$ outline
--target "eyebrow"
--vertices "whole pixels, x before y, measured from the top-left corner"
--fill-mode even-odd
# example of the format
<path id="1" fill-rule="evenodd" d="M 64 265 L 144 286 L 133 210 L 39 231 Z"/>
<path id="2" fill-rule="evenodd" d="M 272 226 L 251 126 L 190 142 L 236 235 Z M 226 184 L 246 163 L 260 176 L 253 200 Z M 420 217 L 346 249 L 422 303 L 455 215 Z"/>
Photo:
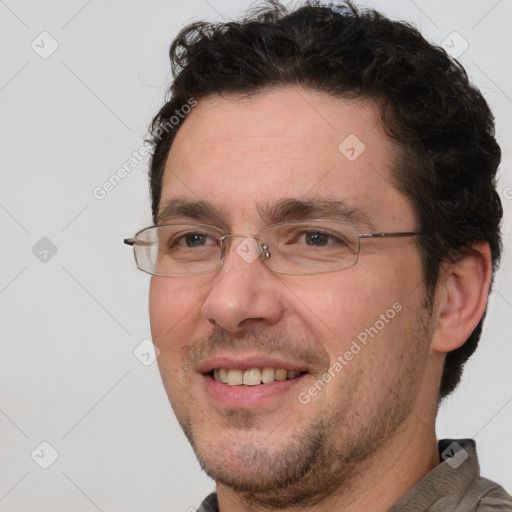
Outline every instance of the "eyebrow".
<path id="1" fill-rule="evenodd" d="M 375 226 L 365 212 L 356 207 L 350 206 L 341 200 L 323 199 L 316 198 L 305 200 L 290 198 L 280 200 L 274 203 L 266 203 L 257 209 L 260 216 L 267 224 L 296 220 L 322 218 L 345 221 L 361 227 L 367 228 L 371 231 L 377 231 Z M 164 203 L 157 217 L 157 226 L 180 219 L 191 219 L 208 223 L 214 221 L 225 225 L 224 214 L 210 203 L 202 200 L 193 201 L 182 199 L 173 199 Z"/>
<path id="2" fill-rule="evenodd" d="M 323 199 L 314 199 L 306 200 L 284 199 L 272 204 L 267 204 L 258 209 L 261 216 L 268 222 L 282 222 L 290 220 L 296 220 L 317 218 L 321 218 L 346 221 L 358 226 L 364 227 L 375 232 L 376 228 L 366 213 L 356 207 L 350 206 L 341 200 Z"/>
<path id="3" fill-rule="evenodd" d="M 164 205 L 159 212 L 157 218 L 157 224 L 167 223 L 167 222 L 183 218 L 187 218 L 197 220 L 214 220 L 221 221 L 223 217 L 222 213 L 211 204 L 201 200 L 193 201 L 182 199 L 173 199 L 164 203 Z"/>

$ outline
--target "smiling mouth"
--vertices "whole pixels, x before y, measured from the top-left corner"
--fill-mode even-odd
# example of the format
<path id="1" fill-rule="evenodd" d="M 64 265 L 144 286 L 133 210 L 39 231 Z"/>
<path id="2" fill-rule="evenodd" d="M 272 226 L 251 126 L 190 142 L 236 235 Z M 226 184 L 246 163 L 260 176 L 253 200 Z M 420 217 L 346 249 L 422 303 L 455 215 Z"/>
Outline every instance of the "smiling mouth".
<path id="1" fill-rule="evenodd" d="M 231 386 L 255 386 L 269 384 L 275 381 L 280 382 L 295 379 L 306 373 L 302 371 L 290 370 L 268 367 L 262 368 L 252 368 L 248 370 L 219 368 L 213 370 L 208 374 L 216 381 Z"/>

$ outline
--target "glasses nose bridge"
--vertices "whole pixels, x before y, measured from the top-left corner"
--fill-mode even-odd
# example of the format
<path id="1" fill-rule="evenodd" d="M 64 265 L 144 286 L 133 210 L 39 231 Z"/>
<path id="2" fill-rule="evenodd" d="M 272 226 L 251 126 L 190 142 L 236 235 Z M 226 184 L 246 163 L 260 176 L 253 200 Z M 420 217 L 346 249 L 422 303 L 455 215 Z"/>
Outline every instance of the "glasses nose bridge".
<path id="1" fill-rule="evenodd" d="M 269 258 L 270 254 L 268 250 L 269 249 L 267 244 L 262 242 L 258 233 L 257 235 L 251 234 L 225 234 L 217 239 L 220 245 L 221 253 L 221 260 L 223 260 L 225 256 L 226 250 L 225 240 L 229 238 L 234 238 L 238 237 L 243 238 L 250 238 L 254 239 L 258 246 L 260 254 L 264 254 L 265 258 Z"/>
<path id="2" fill-rule="evenodd" d="M 222 249 L 224 249 L 225 245 L 225 240 L 228 238 L 242 237 L 243 238 L 253 238 L 257 242 L 260 247 L 263 245 L 258 235 L 248 234 L 226 234 L 224 235 L 223 235 L 217 239 L 220 244 Z"/>

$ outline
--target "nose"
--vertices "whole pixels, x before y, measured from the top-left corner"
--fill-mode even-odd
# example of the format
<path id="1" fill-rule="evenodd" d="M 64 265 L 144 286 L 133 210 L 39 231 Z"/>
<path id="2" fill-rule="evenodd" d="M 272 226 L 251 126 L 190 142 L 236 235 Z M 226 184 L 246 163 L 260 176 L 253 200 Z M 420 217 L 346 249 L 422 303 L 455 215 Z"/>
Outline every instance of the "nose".
<path id="1" fill-rule="evenodd" d="M 282 316 L 284 310 L 282 296 L 280 292 L 281 283 L 279 278 L 262 263 L 260 255 L 261 247 L 254 237 L 245 236 L 240 242 L 238 238 L 229 238 L 224 241 L 224 257 L 222 266 L 211 283 L 211 287 L 202 305 L 201 314 L 211 323 L 233 333 L 257 327 L 263 327 L 277 323 Z"/>

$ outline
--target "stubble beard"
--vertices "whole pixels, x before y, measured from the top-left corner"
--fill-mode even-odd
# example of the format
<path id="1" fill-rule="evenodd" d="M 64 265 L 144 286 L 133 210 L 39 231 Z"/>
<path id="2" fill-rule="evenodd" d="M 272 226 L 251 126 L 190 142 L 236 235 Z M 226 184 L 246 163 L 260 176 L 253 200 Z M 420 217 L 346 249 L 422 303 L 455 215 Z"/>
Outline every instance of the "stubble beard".
<path id="1" fill-rule="evenodd" d="M 258 430 L 258 414 L 251 411 L 232 411 L 228 413 L 234 436 L 238 443 L 231 442 L 228 435 L 223 442 L 204 442 L 204 433 L 190 414 L 180 423 L 203 469 L 215 482 L 231 489 L 248 505 L 270 510 L 279 510 L 298 506 L 305 508 L 350 492 L 353 480 L 361 477 L 361 467 L 377 456 L 380 449 L 396 437 L 397 430 L 411 415 L 420 390 L 420 384 L 428 356 L 428 346 L 424 339 L 427 321 L 423 316 L 420 327 L 401 334 L 408 336 L 410 343 L 404 345 L 408 348 L 401 359 L 398 372 L 385 382 L 371 370 L 365 373 L 365 378 L 374 378 L 373 389 L 380 390 L 380 395 L 372 401 L 373 412 L 356 415 L 357 404 L 368 397 L 368 389 L 364 387 L 352 387 L 352 394 L 346 390 L 336 407 L 324 407 L 320 415 L 303 425 L 298 425 L 279 445 L 265 441 L 280 430 L 278 425 L 273 433 L 263 435 Z"/>
<path id="2" fill-rule="evenodd" d="M 361 464 L 369 461 L 384 446 L 395 437 L 396 431 L 410 415 L 416 396 L 411 391 L 415 389 L 413 382 L 401 380 L 392 388 L 409 390 L 410 397 L 398 397 L 391 391 L 378 404 L 372 415 L 365 418 L 365 424 L 358 424 L 348 408 L 346 413 L 339 409 L 329 417 L 312 420 L 309 424 L 297 427 L 284 443 L 274 448 L 261 441 L 261 437 L 245 441 L 235 446 L 227 442 L 206 448 L 201 443 L 192 422 L 182 426 L 204 471 L 215 481 L 235 491 L 247 504 L 271 510 L 278 510 L 296 506 L 306 507 L 315 505 L 336 495 L 341 496 L 350 490 L 352 480 L 360 475 Z M 247 413 L 237 418 L 235 413 L 232 417 L 233 423 L 249 432 L 251 423 L 257 423 L 257 419 L 251 417 L 252 413 Z M 236 464 L 230 464 L 226 454 L 230 454 L 231 460 L 236 459 Z M 340 432 L 339 425 L 351 425 Z M 409 375 L 417 375 L 413 370 Z"/>

